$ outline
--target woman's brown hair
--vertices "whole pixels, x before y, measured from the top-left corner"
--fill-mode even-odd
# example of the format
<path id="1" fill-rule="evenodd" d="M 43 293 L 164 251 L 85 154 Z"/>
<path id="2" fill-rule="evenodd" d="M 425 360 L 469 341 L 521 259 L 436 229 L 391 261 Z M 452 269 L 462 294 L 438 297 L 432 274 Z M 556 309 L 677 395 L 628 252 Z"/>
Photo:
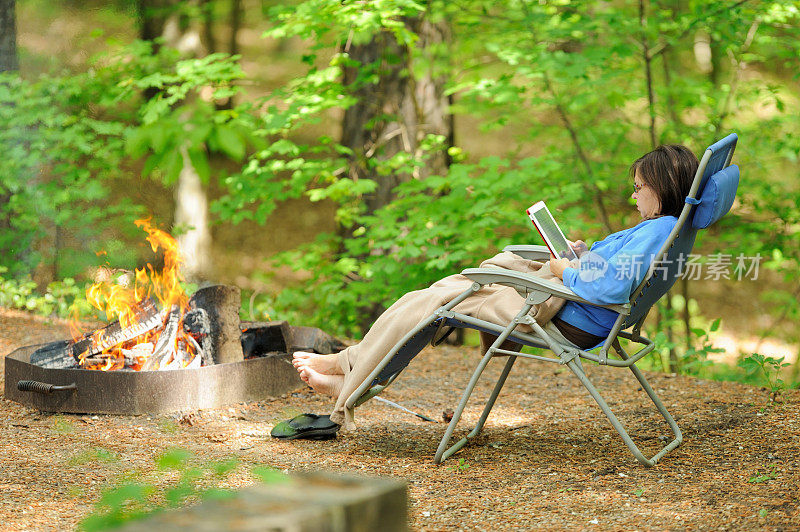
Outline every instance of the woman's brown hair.
<path id="1" fill-rule="evenodd" d="M 684 201 L 689 192 L 691 185 L 699 164 L 698 160 L 694 153 L 686 147 L 681 145 L 661 145 L 654 150 L 642 156 L 631 165 L 629 174 L 632 178 L 638 173 L 642 182 L 653 190 L 660 202 L 660 210 L 659 215 L 669 215 L 678 217 L 684 205 Z"/>

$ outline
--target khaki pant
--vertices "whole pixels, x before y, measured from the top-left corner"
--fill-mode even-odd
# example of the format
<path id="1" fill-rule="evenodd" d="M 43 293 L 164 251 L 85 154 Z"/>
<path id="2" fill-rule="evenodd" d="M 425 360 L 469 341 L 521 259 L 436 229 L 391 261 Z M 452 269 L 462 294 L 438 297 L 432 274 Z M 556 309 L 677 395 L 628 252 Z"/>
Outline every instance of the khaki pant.
<path id="1" fill-rule="evenodd" d="M 396 343 L 422 320 L 469 288 L 474 282 L 462 275 L 458 274 L 444 278 L 425 289 L 407 293 L 386 310 L 375 322 L 360 343 L 349 347 L 338 353 L 338 362 L 344 374 L 344 383 L 330 417 L 332 421 L 350 429 L 354 427 L 353 412 L 345 410 L 345 403 L 350 395 L 358 388 Z M 525 300 L 514 288 L 493 284 L 482 288 L 456 306 L 453 310 L 458 312 L 494 323 L 504 325 L 510 322 L 522 308 Z M 503 252 L 482 263 L 480 267 L 498 267 L 533 274 L 539 277 L 560 282 L 549 270 L 549 264 L 525 259 L 508 252 Z M 563 299 L 553 297 L 532 309 L 531 314 L 542 327 L 558 312 L 564 303 Z M 522 332 L 531 332 L 530 326 L 523 324 L 516 328 Z M 485 343 L 485 335 L 481 335 L 482 350 L 489 348 Z"/>

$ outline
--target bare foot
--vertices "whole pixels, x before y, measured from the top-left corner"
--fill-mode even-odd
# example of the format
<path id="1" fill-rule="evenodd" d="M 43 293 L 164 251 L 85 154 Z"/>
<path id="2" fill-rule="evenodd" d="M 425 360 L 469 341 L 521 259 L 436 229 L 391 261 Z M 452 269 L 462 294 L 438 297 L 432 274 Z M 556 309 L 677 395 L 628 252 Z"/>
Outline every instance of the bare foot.
<path id="1" fill-rule="evenodd" d="M 344 379 L 343 375 L 325 375 L 317 372 L 305 366 L 300 372 L 301 379 L 314 389 L 317 393 L 322 393 L 331 397 L 337 398 L 342 388 Z"/>
<path id="2" fill-rule="evenodd" d="M 293 354 L 293 359 L 292 364 L 298 372 L 307 367 L 318 373 L 326 375 L 344 375 L 338 363 L 338 354 L 323 355 L 306 352 L 298 351 Z"/>

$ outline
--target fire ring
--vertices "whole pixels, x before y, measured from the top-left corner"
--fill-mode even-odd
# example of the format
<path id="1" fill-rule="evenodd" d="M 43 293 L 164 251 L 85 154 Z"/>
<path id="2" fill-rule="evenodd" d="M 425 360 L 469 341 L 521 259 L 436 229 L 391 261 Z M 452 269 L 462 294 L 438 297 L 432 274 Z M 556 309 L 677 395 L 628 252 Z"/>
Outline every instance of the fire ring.
<path id="1" fill-rule="evenodd" d="M 291 364 L 291 352 L 298 350 L 329 352 L 342 347 L 340 342 L 318 329 L 307 327 L 290 327 L 284 322 L 242 322 L 242 345 L 246 359 L 241 361 L 190 368 L 150 371 L 101 371 L 78 368 L 63 369 L 42 367 L 30 362 L 30 356 L 42 346 L 21 347 L 5 358 L 5 397 L 26 406 L 49 412 L 131 415 L 154 414 L 219 407 L 230 404 L 257 401 L 287 393 L 304 385 Z M 276 334 L 276 330 L 282 330 L 284 334 Z"/>

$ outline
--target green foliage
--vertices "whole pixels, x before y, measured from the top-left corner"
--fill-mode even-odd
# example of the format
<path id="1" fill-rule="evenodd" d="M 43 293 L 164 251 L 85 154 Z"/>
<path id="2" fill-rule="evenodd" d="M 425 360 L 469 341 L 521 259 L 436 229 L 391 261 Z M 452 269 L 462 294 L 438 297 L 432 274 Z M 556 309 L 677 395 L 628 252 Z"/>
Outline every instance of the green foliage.
<path id="1" fill-rule="evenodd" d="M 771 480 L 775 479 L 777 477 L 776 472 L 777 464 L 771 464 L 766 468 L 767 472 L 763 474 L 757 475 L 750 477 L 748 481 L 751 483 L 762 483 Z"/>
<path id="2" fill-rule="evenodd" d="M 470 467 L 468 462 L 463 458 L 459 458 L 458 462 L 448 468 L 448 469 L 457 473 L 463 473 L 467 471 Z"/>
<path id="3" fill-rule="evenodd" d="M 745 67 L 768 70 L 775 60 L 796 66 L 797 9 L 780 2 L 756 2 L 730 7 L 718 2 L 692 2 L 675 8 L 654 3 L 643 18 L 635 4 L 496 2 L 329 2 L 311 0 L 273 11 L 276 25 L 268 37 L 306 39 L 308 72 L 264 100 L 266 111 L 259 131 L 269 146 L 251 157 L 242 173 L 227 178 L 227 192 L 213 208 L 222 219 L 266 221 L 276 202 L 306 194 L 313 201 L 336 201 L 341 230 L 278 258 L 277 262 L 311 274 L 311 278 L 277 296 L 272 306 L 284 318 L 302 314 L 333 332 L 358 335 L 368 311 L 463 267 L 472 266 L 506 244 L 532 241 L 520 209 L 536 199 L 547 198 L 571 234 L 591 241 L 636 221 L 628 203 L 627 165 L 657 142 L 684 142 L 698 151 L 734 128 L 745 141 L 736 156 L 744 169 L 740 194 L 744 208 L 721 224 L 720 249 L 749 255 L 788 247 L 800 251 L 795 212 L 800 199 L 762 176 L 785 161 L 796 161 L 800 152 L 785 87 L 741 74 Z M 363 201 L 377 186 L 372 180 L 354 179 L 348 167 L 353 156 L 378 174 L 413 174 L 436 148 L 436 138 L 417 153 L 400 153 L 388 160 L 377 154 L 356 155 L 357 146 L 340 146 L 326 135 L 299 142 L 306 128 L 354 105 L 360 87 L 383 83 L 381 63 L 360 64 L 347 52 L 353 44 L 378 46 L 389 33 L 408 55 L 409 75 L 422 76 L 431 65 L 454 100 L 449 111 L 477 119 L 481 135 L 515 135 L 506 152 L 475 161 L 458 146 L 450 150 L 459 157 L 446 174 L 400 184 L 390 205 L 368 214 Z M 700 72 L 693 64 L 694 37 L 709 33 L 718 62 L 713 73 Z M 418 20 L 450 21 L 451 43 L 422 47 Z M 707 334 L 694 330 L 695 346 L 685 353 L 685 370 L 699 373 L 712 349 Z M 790 281 L 799 269 L 793 257 L 768 264 Z M 354 83 L 343 85 L 344 69 L 356 72 Z M 747 110 L 766 106 L 771 110 L 754 119 Z M 759 134 L 768 126 L 776 135 Z M 791 315 L 800 313 L 794 300 Z"/>
<path id="4" fill-rule="evenodd" d="M 0 73 L 0 144 L 3 148 L 3 156 L 0 160 L 0 262 L 14 277 L 42 268 L 52 269 L 55 278 L 74 275 L 96 260 L 93 254 L 85 252 L 103 245 L 103 232 L 115 219 L 132 215 L 133 207 L 125 198 L 111 199 L 105 181 L 113 178 L 121 162 L 124 122 L 103 117 L 97 108 L 114 99 L 118 91 L 94 71 L 72 75 L 43 76 L 35 80 L 25 80 L 12 73 Z M 62 241 L 65 234 L 80 242 L 79 250 Z"/>
<path id="5" fill-rule="evenodd" d="M 780 377 L 780 371 L 791 364 L 784 362 L 784 357 L 777 358 L 769 357 L 755 353 L 739 359 L 738 366 L 745 370 L 748 377 L 754 377 L 760 380 L 762 384 L 768 388 L 770 392 L 770 402 L 776 401 L 780 392 L 786 388 L 786 384 Z"/>
<path id="6" fill-rule="evenodd" d="M 154 94 L 149 98 L 144 98 L 136 112 L 136 123 L 125 134 L 125 153 L 135 160 L 147 156 L 142 172 L 144 176 L 151 175 L 168 185 L 174 185 L 182 168 L 187 164 L 183 152 L 204 183 L 208 183 L 212 172 L 209 160 L 210 153 L 219 153 L 235 161 L 242 161 L 246 154 L 247 144 L 258 141 L 251 133 L 254 126 L 251 104 L 241 104 L 233 109 L 220 109 L 215 104 L 236 95 L 240 91 L 234 83 L 245 76 L 238 62 L 239 57 L 216 53 L 200 58 L 182 59 L 176 50 L 161 46 L 155 51 L 153 43 L 138 41 L 108 56 L 105 60 L 118 86 L 124 89 L 123 97 L 137 100 L 143 94 Z"/>
<path id="7" fill-rule="evenodd" d="M 95 511 L 80 523 L 80 529 L 88 531 L 108 530 L 129 522 L 153 515 L 167 508 L 175 508 L 197 503 L 204 500 L 234 497 L 234 492 L 224 486 L 232 476 L 242 472 L 242 467 L 238 459 L 233 458 L 219 461 L 201 462 L 194 460 L 188 451 L 176 447 L 166 451 L 156 458 L 156 470 L 148 475 L 138 471 L 123 472 L 118 483 L 103 490 L 100 500 L 95 505 Z M 255 466 L 249 469 L 251 475 L 264 483 L 283 482 L 287 476 L 267 466 Z"/>
<path id="8" fill-rule="evenodd" d="M 675 295 L 670 298 L 665 298 L 669 304 L 658 306 L 659 323 L 645 327 L 646 335 L 654 340 L 656 357 L 661 370 L 712 378 L 715 371 L 713 362 L 708 357 L 713 353 L 721 353 L 725 350 L 714 346 L 711 337 L 720 327 L 721 318 L 710 321 L 697 314 L 695 300 L 686 303 L 680 295 Z M 691 326 L 687 334 L 681 313 L 687 304 L 694 311 L 690 321 Z M 669 359 L 672 354 L 674 360 Z"/>
<path id="9" fill-rule="evenodd" d="M 0 307 L 13 308 L 29 311 L 44 316 L 54 316 L 63 318 L 74 317 L 86 318 L 94 315 L 92 307 L 85 298 L 85 288 L 79 285 L 71 278 L 66 278 L 60 281 L 55 281 L 48 284 L 43 295 L 38 293 L 36 283 L 29 278 L 11 279 L 5 277 L 8 270 L 4 267 L 0 267 Z"/>
<path id="10" fill-rule="evenodd" d="M 327 46 L 331 38 L 342 42 L 346 38 L 356 45 L 367 43 L 379 32 L 388 31 L 392 33 L 399 43 L 407 45 L 416 41 L 418 36 L 403 23 L 403 17 L 414 17 L 426 11 L 426 4 L 409 0 L 371 0 L 363 2 L 345 2 L 337 3 L 324 0 L 309 0 L 293 6 L 277 6 L 270 11 L 272 15 L 280 24 L 266 35 L 278 38 L 294 36 L 313 40 L 312 50 L 316 50 Z"/>
<path id="11" fill-rule="evenodd" d="M 8 148 L 0 165 L 0 272 L 11 279 L 0 278 L 3 283 L 0 305 L 26 309 L 47 315 L 67 316 L 71 304 L 76 303 L 79 317 L 88 315 L 88 309 L 72 276 L 85 274 L 88 267 L 101 264 L 94 252 L 104 248 L 113 253 L 114 266 L 133 268 L 136 253 L 117 239 L 104 238 L 105 234 L 133 231 L 133 219 L 144 213 L 124 197 L 113 201 L 109 195 L 110 182 L 118 176 L 119 168 L 147 155 L 142 175 L 152 175 L 167 185 L 174 184 L 183 166 L 190 162 L 203 181 L 208 182 L 213 171 L 208 155 L 216 152 L 241 162 L 249 145 L 259 145 L 251 133 L 254 118 L 248 103 L 232 109 L 218 109 L 214 103 L 238 92 L 233 82 L 243 77 L 238 58 L 215 54 L 199 59 L 181 59 L 176 51 L 161 45 L 156 52 L 152 43 L 136 41 L 126 46 L 112 46 L 109 52 L 92 59 L 92 69 L 84 73 L 44 76 L 32 82 L 11 73 L 0 76 L 0 121 L 10 124 L 0 132 L 0 144 Z M 47 272 L 55 280 L 38 295 L 31 278 L 48 278 Z"/>
<path id="12" fill-rule="evenodd" d="M 283 255 L 279 261 L 296 269 L 311 271 L 312 275 L 301 287 L 285 289 L 275 300 L 274 306 L 279 315 L 301 302 L 308 305 L 313 320 L 336 332 L 353 335 L 359 333 L 365 311 L 375 302 L 388 306 L 402 293 L 422 288 L 450 273 L 476 264 L 505 245 L 524 240 L 530 235 L 531 228 L 516 222 L 527 205 L 535 187 L 554 198 L 553 206 L 577 217 L 580 208 L 572 203 L 581 194 L 578 184 L 560 185 L 548 183 L 547 176 L 563 170 L 563 164 L 544 158 L 527 158 L 512 166 L 508 160 L 491 157 L 474 164 L 452 165 L 447 178 L 437 176 L 407 182 L 397 188 L 398 200 L 368 216 L 357 217 L 359 224 L 350 237 L 324 236 L 314 243 Z M 334 260 L 337 250 L 345 250 Z"/>

